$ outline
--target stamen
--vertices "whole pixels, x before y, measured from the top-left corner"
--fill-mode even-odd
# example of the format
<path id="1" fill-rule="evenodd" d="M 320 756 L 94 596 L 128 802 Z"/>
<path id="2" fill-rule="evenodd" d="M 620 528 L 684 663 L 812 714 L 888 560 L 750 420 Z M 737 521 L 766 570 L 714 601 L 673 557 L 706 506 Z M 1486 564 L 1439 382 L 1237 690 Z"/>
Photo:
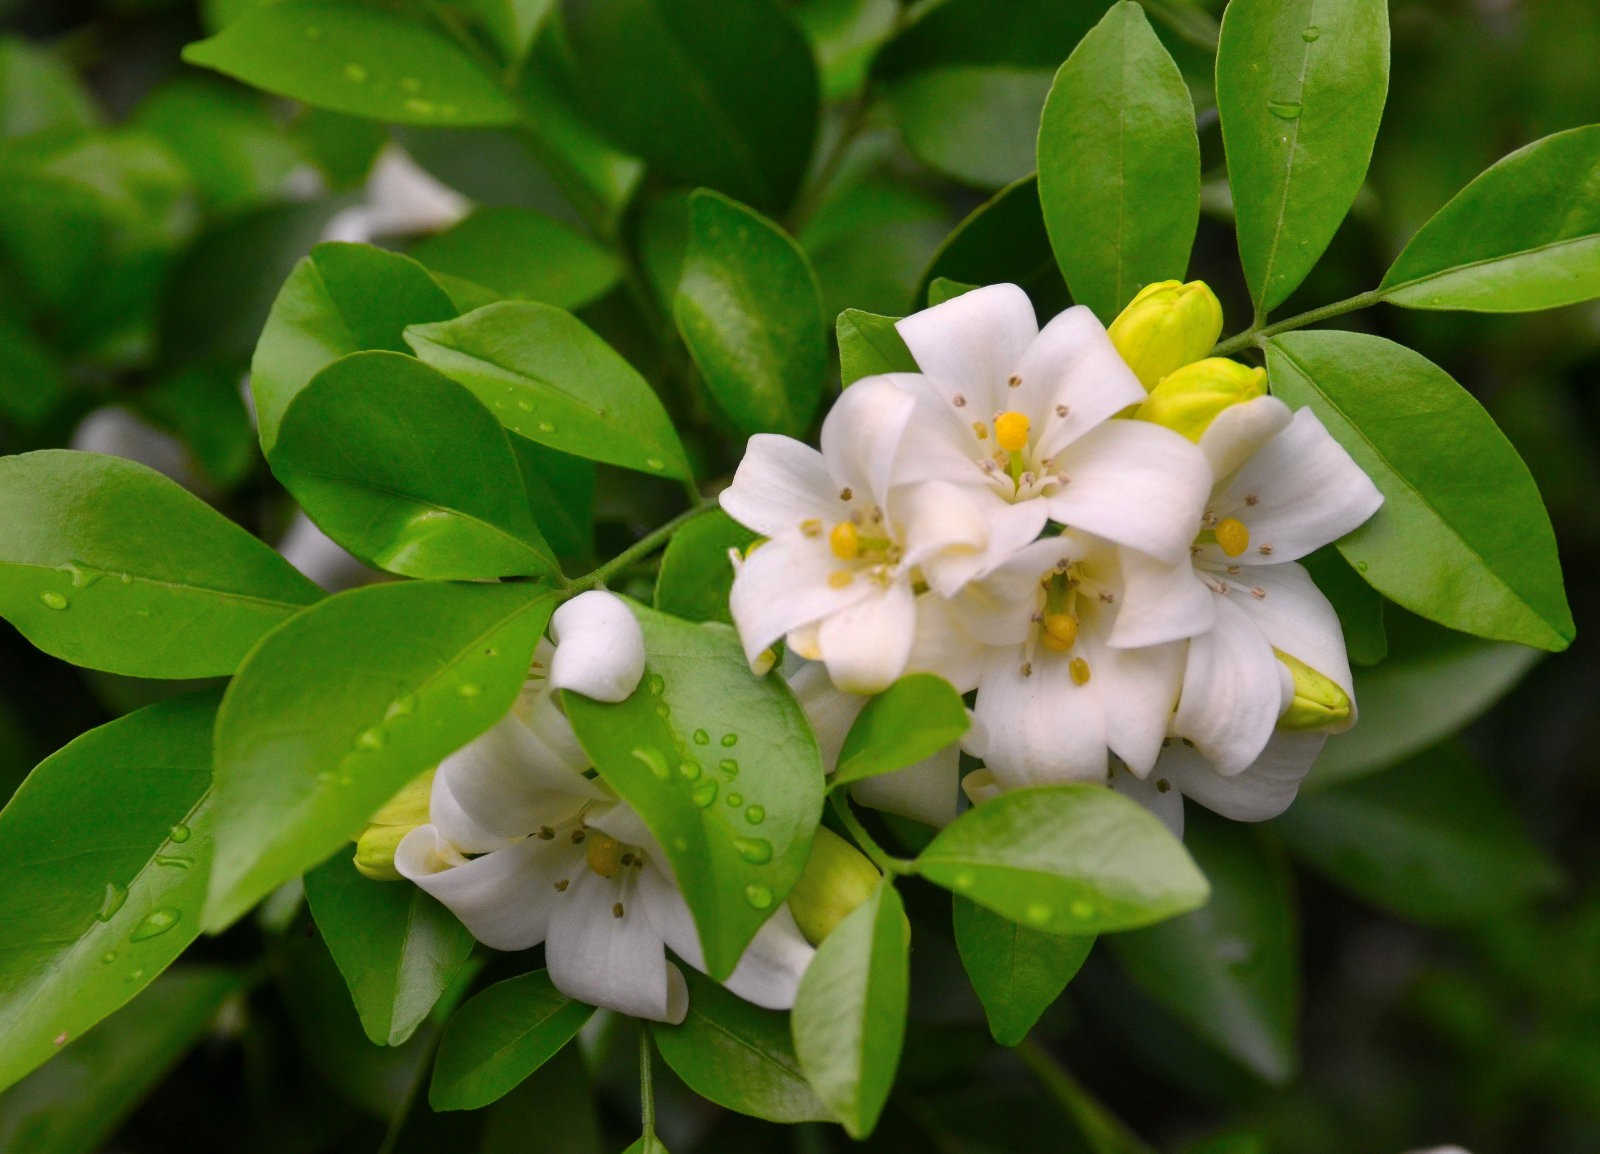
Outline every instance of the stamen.
<path id="1" fill-rule="evenodd" d="M 1022 378 L 1018 374 L 1013 374 L 1008 377 L 1007 385 L 1011 388 L 1018 388 L 1022 383 Z"/>
<path id="2" fill-rule="evenodd" d="M 1030 419 L 1024 414 L 1013 410 L 1000 413 L 994 420 L 995 438 L 999 447 L 1007 452 L 1018 452 L 1026 447 L 1030 430 Z"/>
<path id="3" fill-rule="evenodd" d="M 821 534 L 822 524 L 821 520 L 815 518 L 811 518 L 801 521 L 800 528 L 804 536 L 810 538 L 814 538 Z"/>
<path id="4" fill-rule="evenodd" d="M 1259 586 L 1255 586 L 1250 589 L 1250 594 L 1254 599 L 1261 600 L 1265 599 L 1267 595 L 1267 591 L 1263 588 Z"/>
<path id="5" fill-rule="evenodd" d="M 1239 557 L 1249 547 L 1249 531 L 1243 523 L 1232 517 L 1221 519 L 1215 528 L 1215 534 L 1218 545 L 1228 557 Z"/>
<path id="6" fill-rule="evenodd" d="M 621 919 L 624 915 L 624 907 L 621 902 L 617 902 L 612 907 L 612 913 L 614 918 Z"/>
<path id="7" fill-rule="evenodd" d="M 1245 504 L 1250 507 L 1256 506 L 1260 499 L 1258 494 L 1248 494 L 1245 498 Z"/>
<path id="8" fill-rule="evenodd" d="M 1020 670 L 1022 677 L 1031 677 L 1033 671 L 1032 662 L 1024 662 Z"/>
<path id="9" fill-rule="evenodd" d="M 553 840 L 555 836 L 555 832 L 551 827 L 547 826 L 541 826 L 537 832 L 537 836 L 541 839 L 546 841 Z"/>
<path id="10" fill-rule="evenodd" d="M 1053 410 L 1058 418 L 1066 418 L 1070 412 L 1070 408 L 1065 404 L 1057 404 Z"/>
<path id="11" fill-rule="evenodd" d="M 1158 793 L 1164 793 L 1169 792 L 1171 788 L 1171 784 L 1168 779 L 1162 778 L 1156 781 L 1155 785 Z"/>
<path id="12" fill-rule="evenodd" d="M 854 524 L 850 522 L 840 522 L 834 526 L 829 535 L 829 545 L 834 556 L 842 560 L 853 560 L 859 555 L 860 549 L 859 533 Z"/>
<path id="13" fill-rule="evenodd" d="M 580 844 L 584 842 L 586 835 L 585 830 L 580 828 L 573 831 L 571 835 L 571 839 L 572 844 Z"/>
<path id="14" fill-rule="evenodd" d="M 982 422 L 973 422 L 972 427 L 976 437 L 980 440 L 985 440 L 988 436 L 988 427 Z"/>
<path id="15" fill-rule="evenodd" d="M 1273 552 L 1273 546 L 1269 544 L 1264 544 L 1258 547 L 1258 554 L 1262 556 L 1271 556 Z"/>
<path id="16" fill-rule="evenodd" d="M 851 488 L 845 487 L 840 490 L 839 497 L 840 501 L 850 502 L 853 498 L 853 492 Z"/>
<path id="17" fill-rule="evenodd" d="M 952 404 L 958 408 L 965 407 L 967 400 L 963 394 L 958 393 L 953 395 L 952 400 Z"/>
<path id="18" fill-rule="evenodd" d="M 565 892 L 570 884 L 569 879 L 564 878 L 557 880 L 554 884 L 554 889 L 558 892 Z"/>
<path id="19" fill-rule="evenodd" d="M 1091 676 L 1091 672 L 1088 662 L 1081 657 L 1071 659 L 1069 666 L 1069 674 L 1075 685 L 1082 686 L 1088 683 Z"/>
<path id="20" fill-rule="evenodd" d="M 847 588 L 853 580 L 853 575 L 851 571 L 843 569 L 832 571 L 828 576 L 827 581 L 830 588 L 838 590 Z"/>
<path id="21" fill-rule="evenodd" d="M 587 864 L 597 874 L 606 878 L 614 877 L 621 869 L 623 848 L 617 840 L 595 830 L 593 836 L 588 839 L 585 855 Z"/>

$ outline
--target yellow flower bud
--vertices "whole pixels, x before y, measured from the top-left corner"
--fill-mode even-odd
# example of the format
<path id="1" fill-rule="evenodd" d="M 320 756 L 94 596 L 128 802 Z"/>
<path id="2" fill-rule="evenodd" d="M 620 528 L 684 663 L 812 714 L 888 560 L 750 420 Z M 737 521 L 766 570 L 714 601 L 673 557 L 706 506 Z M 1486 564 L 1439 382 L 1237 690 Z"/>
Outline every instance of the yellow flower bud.
<path id="1" fill-rule="evenodd" d="M 1205 282 L 1164 281 L 1146 285 L 1110 325 L 1108 332 L 1112 342 L 1147 390 L 1154 388 L 1161 379 L 1181 367 L 1203 358 L 1218 341 L 1223 323 L 1221 304 Z"/>
<path id="2" fill-rule="evenodd" d="M 372 880 L 390 881 L 401 880 L 393 865 L 395 848 L 410 831 L 429 820 L 429 800 L 435 770 L 430 769 L 410 782 L 392 797 L 372 818 L 357 839 L 354 863 L 359 872 Z"/>
<path id="3" fill-rule="evenodd" d="M 880 880 L 879 872 L 868 859 L 845 840 L 824 827 L 819 827 L 814 838 L 811 854 L 801 876 L 792 889 L 788 899 L 789 907 L 801 931 L 812 944 L 818 944 L 853 910 L 873 894 Z"/>
<path id="4" fill-rule="evenodd" d="M 1196 442 L 1220 413 L 1229 406 L 1262 397 L 1267 392 L 1265 370 L 1250 367 L 1230 359 L 1213 357 L 1191 363 L 1170 373 L 1159 382 L 1133 414 L 1136 418 L 1165 426 Z"/>
<path id="5" fill-rule="evenodd" d="M 1349 720 L 1353 705 L 1344 689 L 1322 673 L 1284 652 L 1274 649 L 1275 656 L 1291 671 L 1294 685 L 1294 699 L 1278 721 L 1278 728 L 1297 731 L 1312 731 L 1338 725 Z"/>

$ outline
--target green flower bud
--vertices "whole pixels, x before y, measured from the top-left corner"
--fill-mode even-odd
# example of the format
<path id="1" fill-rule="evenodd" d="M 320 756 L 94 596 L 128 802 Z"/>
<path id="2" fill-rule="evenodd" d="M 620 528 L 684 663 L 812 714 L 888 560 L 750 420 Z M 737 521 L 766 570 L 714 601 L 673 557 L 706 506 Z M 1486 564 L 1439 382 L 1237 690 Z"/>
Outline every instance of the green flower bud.
<path id="1" fill-rule="evenodd" d="M 1267 390 L 1265 370 L 1251 367 L 1229 359 L 1213 357 L 1191 363 L 1171 372 L 1159 382 L 1133 414 L 1136 418 L 1162 425 L 1197 443 L 1219 413 L 1230 406 L 1264 396 Z"/>
<path id="2" fill-rule="evenodd" d="M 818 944 L 847 916 L 876 890 L 880 880 L 879 870 L 848 842 L 825 827 L 818 827 L 810 856 L 800 878 L 791 890 L 788 900 L 790 909 L 801 931 L 812 944 Z"/>
<path id="3" fill-rule="evenodd" d="M 394 868 L 394 853 L 400 841 L 416 827 L 429 820 L 429 801 L 434 772 L 430 769 L 407 784 L 375 814 L 357 840 L 354 864 L 359 872 L 372 880 L 390 881 L 401 880 Z"/>
<path id="4" fill-rule="evenodd" d="M 1342 724 L 1351 718 L 1352 706 L 1349 696 L 1339 685 L 1323 674 L 1288 654 L 1274 648 L 1275 657 L 1289 669 L 1293 677 L 1294 699 L 1278 721 L 1278 728 L 1297 731 L 1314 731 Z"/>
<path id="5" fill-rule="evenodd" d="M 1205 356 L 1217 342 L 1224 321 L 1219 300 L 1204 282 L 1163 281 L 1145 286 L 1107 329 L 1112 342 L 1147 390 L 1152 389 L 1168 374 Z"/>

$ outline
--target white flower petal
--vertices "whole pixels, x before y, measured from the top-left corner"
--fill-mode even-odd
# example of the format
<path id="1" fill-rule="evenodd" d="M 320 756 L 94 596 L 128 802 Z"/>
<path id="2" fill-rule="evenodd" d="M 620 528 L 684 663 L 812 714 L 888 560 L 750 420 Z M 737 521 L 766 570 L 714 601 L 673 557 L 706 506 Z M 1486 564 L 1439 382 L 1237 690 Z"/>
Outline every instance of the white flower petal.
<path id="1" fill-rule="evenodd" d="M 822 620 L 871 596 L 877 587 L 859 575 L 843 588 L 828 584 L 833 571 L 851 568 L 831 555 L 826 539 L 806 537 L 798 531 L 789 531 L 764 543 L 738 564 L 730 595 L 730 612 L 735 622 L 748 660 L 753 661 L 774 642 L 793 630 Z"/>
<path id="2" fill-rule="evenodd" d="M 834 484 L 841 490 L 849 488 L 858 500 L 867 497 L 881 508 L 887 506 L 901 439 L 917 405 L 913 393 L 902 387 L 894 375 L 860 379 L 844 391 L 824 419 L 820 435 L 821 450 Z"/>
<path id="3" fill-rule="evenodd" d="M 1111 789 L 1137 802 L 1161 820 L 1175 837 L 1182 838 L 1184 827 L 1183 794 L 1165 779 L 1154 776 L 1147 780 L 1128 772 L 1113 771 L 1109 784 Z M 1165 783 L 1167 788 L 1163 789 L 1159 783 Z"/>
<path id="4" fill-rule="evenodd" d="M 1039 501 L 1012 504 L 985 490 L 932 481 L 903 488 L 895 506 L 904 526 L 905 553 L 903 564 L 920 568 L 929 586 L 944 597 L 954 596 L 968 582 L 989 571 L 1037 537 L 1047 521 L 1047 511 Z"/>
<path id="5" fill-rule="evenodd" d="M 955 819 L 960 795 L 959 746 L 953 745 L 927 758 L 897 771 L 864 779 L 851 786 L 851 793 L 856 801 L 873 808 L 941 828 Z"/>
<path id="6" fill-rule="evenodd" d="M 1280 565 L 1252 567 L 1240 580 L 1251 582 L 1262 596 L 1230 584 L 1229 599 L 1246 613 L 1272 646 L 1294 657 L 1333 680 L 1352 698 L 1352 725 L 1354 721 L 1354 689 L 1341 626 L 1334 608 L 1301 565 L 1292 562 Z"/>
<path id="7" fill-rule="evenodd" d="M 1217 622 L 1211 631 L 1190 640 L 1181 696 L 1173 722 L 1173 732 L 1192 741 L 1203 755 L 1225 773 L 1238 773 L 1255 761 L 1271 735 L 1277 719 L 1292 698 L 1292 681 L 1286 667 L 1276 659 L 1266 639 L 1241 609 L 1225 598 L 1217 598 Z"/>
<path id="8" fill-rule="evenodd" d="M 963 388 L 982 420 L 1004 407 L 1003 398 L 1007 380 L 1039 332 L 1032 304 L 1022 289 L 1011 283 L 982 287 L 897 321 L 896 328 L 923 373 Z"/>
<path id="9" fill-rule="evenodd" d="M 1187 557 L 1174 565 L 1162 562 L 1137 551 L 1124 549 L 1118 553 L 1124 588 L 1109 644 L 1119 648 L 1135 648 L 1183 639 L 1208 631 L 1215 622 L 1215 594 L 1196 573 Z"/>
<path id="10" fill-rule="evenodd" d="M 1201 437 L 1198 446 L 1210 465 L 1216 482 L 1223 482 L 1250 457 L 1289 424 L 1292 412 L 1283 402 L 1272 396 L 1263 396 L 1227 407 L 1214 418 Z"/>
<path id="11" fill-rule="evenodd" d="M 1116 349 L 1102 324 L 1087 307 L 1078 305 L 1064 311 L 1048 323 L 1026 352 L 1017 373 L 1022 383 L 1015 391 L 1014 403 L 1001 403 L 997 407 L 1023 410 L 1034 423 L 1035 442 L 1041 456 L 1050 457 L 1116 413 L 1145 399 L 1146 391 Z"/>
<path id="12" fill-rule="evenodd" d="M 480 829 L 501 838 L 528 835 L 543 825 L 555 825 L 577 814 L 588 801 L 605 796 L 601 788 L 582 775 L 583 764 L 553 762 L 538 735 L 513 714 L 440 763 L 435 776 L 433 791 L 448 790 L 462 815 Z"/>
<path id="13" fill-rule="evenodd" d="M 1295 560 L 1352 532 L 1375 513 L 1384 500 L 1374 484 L 1321 424 L 1310 409 L 1300 409 L 1286 428 L 1252 456 L 1237 472 L 1211 507 L 1218 517 L 1234 516 L 1249 529 L 1250 547 L 1234 561 L 1241 564 L 1269 564 Z"/>
<path id="14" fill-rule="evenodd" d="M 1173 717 L 1184 675 L 1185 653 L 1183 643 L 1171 643 L 1135 649 L 1110 648 L 1099 631 L 1105 627 L 1099 621 L 1085 618 L 1076 650 L 1089 665 L 1090 683 L 1096 687 L 1105 712 L 1105 737 L 1107 746 L 1141 776 L 1155 764 Z"/>
<path id="15" fill-rule="evenodd" d="M 602 590 L 588 590 L 560 605 L 550 620 L 550 636 L 557 642 L 547 679 L 553 688 L 569 689 L 601 702 L 620 702 L 632 694 L 645 670 L 645 651 L 642 631 L 632 611 L 617 595 Z"/>
<path id="16" fill-rule="evenodd" d="M 530 838 L 457 865 L 459 856 L 433 825 L 423 825 L 405 835 L 395 852 L 395 869 L 447 907 L 480 942 L 499 950 L 528 949 L 545 938 L 553 905 L 562 896 L 554 890 L 554 883 L 577 872 L 590 873 L 583 865 L 582 854 L 567 843 Z"/>
<path id="17" fill-rule="evenodd" d="M 594 806 L 584 813 L 584 825 L 599 831 L 624 844 L 639 847 L 652 860 L 665 862 L 665 855 L 644 821 L 632 807 L 621 801 Z"/>
<path id="18" fill-rule="evenodd" d="M 882 590 L 863 578 L 857 581 L 872 587 L 872 595 L 829 617 L 822 624 L 817 638 L 821 656 L 836 687 L 848 692 L 869 694 L 883 691 L 904 672 L 915 634 L 916 622 L 915 600 L 908 582 L 900 579 Z"/>
<path id="19" fill-rule="evenodd" d="M 1287 809 L 1327 739 L 1323 733 L 1275 733 L 1255 762 L 1242 772 L 1230 775 L 1219 774 L 1198 752 L 1175 742 L 1163 755 L 1151 777 L 1155 780 L 1165 780 L 1192 800 L 1231 820 L 1256 821 L 1271 819 Z"/>
<path id="20" fill-rule="evenodd" d="M 438 831 L 442 838 L 464 854 L 479 854 L 505 848 L 521 840 L 530 830 L 523 830 L 513 835 L 498 834 L 485 828 L 475 821 L 455 796 L 450 786 L 449 774 L 436 773 L 430 788 L 428 815 L 429 821 Z"/>
<path id="21" fill-rule="evenodd" d="M 962 694 L 976 688 L 981 674 L 985 650 L 964 628 L 952 611 L 951 602 L 930 593 L 919 596 L 916 603 L 916 629 L 911 652 L 907 662 L 907 671 L 933 673 L 944 677 Z"/>
<path id="22" fill-rule="evenodd" d="M 1067 447 L 1057 459 L 1057 468 L 1071 479 L 1047 499 L 1052 519 L 1173 563 L 1187 556 L 1197 530 L 1211 483 L 1210 469 L 1197 448 L 1179 435 L 1157 425 L 1131 420 L 1116 420 L 1103 423 Z"/>
<path id="23" fill-rule="evenodd" d="M 584 867 L 555 904 L 550 916 L 545 952 L 551 982 L 568 997 L 635 1017 L 664 1022 L 680 1021 L 687 1005 L 686 993 L 676 1007 L 663 939 L 644 907 L 649 903 L 636 884 L 634 871 L 626 870 L 609 880 Z"/>
<path id="24" fill-rule="evenodd" d="M 981 408 L 961 389 L 923 375 L 893 374 L 893 378 L 916 395 L 917 403 L 901 437 L 894 473 L 895 484 L 912 484 L 936 479 L 990 489 L 995 483 L 980 464 L 992 451 L 992 442 L 975 438 L 975 425 L 983 425 L 986 437 L 993 410 Z"/>
<path id="25" fill-rule="evenodd" d="M 1090 551 L 1085 539 L 1078 535 L 1063 534 L 1056 537 L 1046 538 L 1024 547 L 995 569 L 965 586 L 958 596 L 947 601 L 947 613 L 968 635 L 987 646 L 1014 646 L 1023 644 L 1034 632 L 1033 616 L 1042 605 L 1040 578 L 1053 568 L 1084 559 Z"/>
<path id="26" fill-rule="evenodd" d="M 825 666 L 817 662 L 804 662 L 785 676 L 804 712 L 817 740 L 825 773 L 831 774 L 835 769 L 845 737 L 869 699 L 865 696 L 841 691 L 834 686 Z"/>
<path id="27" fill-rule="evenodd" d="M 292 565 L 323 588 L 331 592 L 337 592 L 382 579 L 384 574 L 365 565 L 331 539 L 302 511 L 297 510 L 288 529 L 277 545 L 278 552 Z"/>
<path id="28" fill-rule="evenodd" d="M 1067 658 L 1041 649 L 1027 665 L 1031 672 L 1025 676 L 1021 647 L 994 651 L 987 662 L 979 689 L 975 711 L 976 723 L 965 744 L 969 751 L 981 758 L 1005 789 L 1073 781 L 1104 782 L 1107 770 L 1105 717 L 1100 695 L 1093 682 L 1080 686 L 1072 682 Z"/>
<path id="29" fill-rule="evenodd" d="M 772 537 L 793 529 L 810 518 L 834 522 L 848 517 L 847 507 L 837 498 L 837 488 L 819 451 L 792 438 L 771 434 L 751 435 L 730 486 L 718 496 L 720 506 L 731 518 L 760 535 Z"/>

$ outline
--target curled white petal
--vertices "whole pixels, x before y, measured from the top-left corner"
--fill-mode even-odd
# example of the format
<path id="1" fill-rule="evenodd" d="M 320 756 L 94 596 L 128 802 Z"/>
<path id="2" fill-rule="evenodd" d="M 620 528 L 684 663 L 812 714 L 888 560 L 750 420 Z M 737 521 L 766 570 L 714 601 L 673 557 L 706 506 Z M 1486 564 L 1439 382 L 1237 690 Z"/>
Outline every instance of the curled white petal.
<path id="1" fill-rule="evenodd" d="M 1225 773 L 1238 773 L 1255 761 L 1270 738 L 1278 717 L 1292 700 L 1292 677 L 1272 652 L 1271 645 L 1241 609 L 1226 598 L 1216 598 L 1217 620 L 1213 630 L 1190 640 L 1181 694 L 1173 721 L 1173 732 L 1192 741 L 1201 753 Z"/>
<path id="2" fill-rule="evenodd" d="M 466 861 L 433 825 L 423 825 L 405 835 L 395 852 L 395 869 L 447 907 L 479 941 L 498 950 L 524 950 L 545 939 L 551 906 L 544 894 L 554 895 L 555 881 L 582 868 L 582 857 L 567 843 L 530 838 Z"/>
<path id="3" fill-rule="evenodd" d="M 1163 780 L 1192 800 L 1233 821 L 1259 821 L 1273 818 L 1288 808 L 1328 738 L 1322 733 L 1274 733 L 1256 760 L 1241 773 L 1222 775 L 1196 751 L 1176 742 L 1165 752 L 1149 778 L 1158 784 Z"/>
<path id="4" fill-rule="evenodd" d="M 631 695 L 644 673 L 645 657 L 643 633 L 634 614 L 618 596 L 601 590 L 589 590 L 569 600 L 556 609 L 549 624 L 552 638 L 557 642 L 548 677 L 552 687 L 572 690 L 599 701 L 619 702 Z"/>
<path id="5" fill-rule="evenodd" d="M 837 489 L 820 452 L 792 438 L 771 434 L 758 434 L 750 437 L 731 484 L 718 497 L 720 505 L 732 518 L 757 533 L 771 538 L 812 518 L 833 523 L 848 516 L 848 507 L 838 499 Z"/>

